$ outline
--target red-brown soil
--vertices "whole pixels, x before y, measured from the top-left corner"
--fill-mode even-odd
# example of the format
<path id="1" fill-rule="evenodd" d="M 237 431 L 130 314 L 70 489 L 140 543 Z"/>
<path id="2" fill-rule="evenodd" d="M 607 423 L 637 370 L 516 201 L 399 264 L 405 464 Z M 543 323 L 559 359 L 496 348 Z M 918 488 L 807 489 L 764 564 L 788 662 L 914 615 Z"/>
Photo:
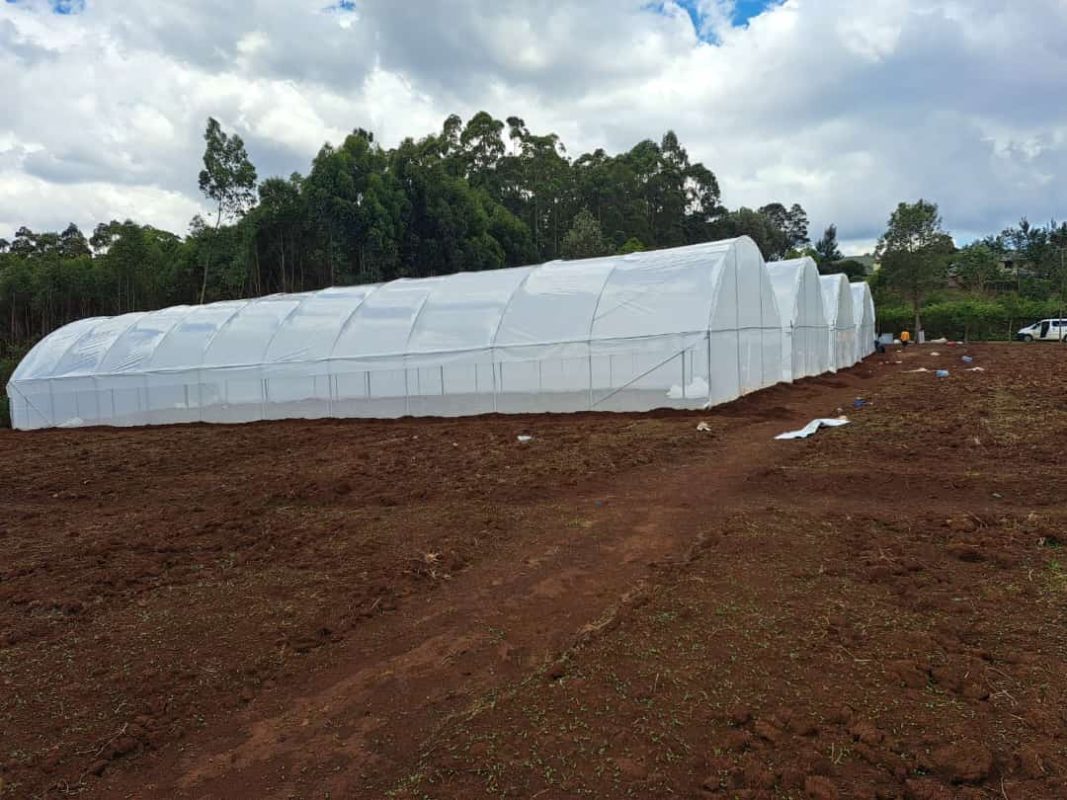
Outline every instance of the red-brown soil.
<path id="1" fill-rule="evenodd" d="M 256 798 L 429 797 L 1067 798 L 1067 368 L 1058 345 L 971 346 L 979 372 L 965 372 L 960 349 L 934 345 L 879 357 L 844 373 L 772 389 L 703 414 L 533 416 L 377 422 L 333 421 L 1 434 L 0 439 L 0 797 Z M 776 442 L 773 434 L 846 408 L 854 424 L 801 441 Z M 951 378 L 907 371 L 947 366 Z"/>

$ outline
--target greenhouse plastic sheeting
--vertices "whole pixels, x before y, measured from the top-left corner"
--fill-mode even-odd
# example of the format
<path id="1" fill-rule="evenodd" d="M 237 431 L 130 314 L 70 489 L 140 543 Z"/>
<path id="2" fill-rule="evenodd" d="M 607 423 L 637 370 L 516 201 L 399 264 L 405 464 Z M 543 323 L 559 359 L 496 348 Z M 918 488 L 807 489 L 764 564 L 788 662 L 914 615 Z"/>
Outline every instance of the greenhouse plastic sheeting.
<path id="1" fill-rule="evenodd" d="M 803 258 L 769 263 L 767 266 L 771 282 L 775 292 L 782 323 L 783 347 L 783 380 L 790 381 L 829 372 L 832 367 L 826 343 L 829 336 L 829 327 L 824 310 L 818 270 L 813 258 Z"/>
<path id="2" fill-rule="evenodd" d="M 857 336 L 852 305 L 852 293 L 846 276 L 842 274 L 821 275 L 819 279 L 822 290 L 824 309 L 828 326 L 828 351 L 832 369 L 837 370 L 852 366 L 857 360 Z"/>
<path id="3" fill-rule="evenodd" d="M 133 425 L 200 421 L 225 423 L 277 418 L 451 416 L 485 413 L 598 410 L 637 411 L 659 407 L 696 408 L 727 401 L 782 380 L 781 329 L 776 302 L 762 257 L 751 239 L 744 238 L 646 253 L 348 287 L 82 320 L 59 329 L 41 341 L 18 366 L 8 385 L 14 425 L 21 429 L 92 425 Z"/>
<path id="4" fill-rule="evenodd" d="M 855 282 L 850 284 L 852 296 L 853 311 L 857 335 L 858 360 L 868 356 L 875 351 L 876 323 L 873 299 L 869 286 L 866 282 Z"/>

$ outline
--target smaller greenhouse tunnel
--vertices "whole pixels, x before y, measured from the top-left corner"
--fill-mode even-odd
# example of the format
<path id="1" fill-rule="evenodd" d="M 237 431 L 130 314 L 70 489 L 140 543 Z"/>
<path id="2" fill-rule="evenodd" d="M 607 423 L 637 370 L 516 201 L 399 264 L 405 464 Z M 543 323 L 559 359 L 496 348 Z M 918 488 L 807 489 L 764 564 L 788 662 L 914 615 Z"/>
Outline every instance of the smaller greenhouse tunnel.
<path id="1" fill-rule="evenodd" d="M 767 267 L 778 304 L 782 323 L 783 341 L 783 380 L 790 381 L 828 372 L 833 369 L 826 343 L 829 337 L 829 326 L 824 308 L 818 270 L 813 258 L 805 258 L 768 263 Z"/>

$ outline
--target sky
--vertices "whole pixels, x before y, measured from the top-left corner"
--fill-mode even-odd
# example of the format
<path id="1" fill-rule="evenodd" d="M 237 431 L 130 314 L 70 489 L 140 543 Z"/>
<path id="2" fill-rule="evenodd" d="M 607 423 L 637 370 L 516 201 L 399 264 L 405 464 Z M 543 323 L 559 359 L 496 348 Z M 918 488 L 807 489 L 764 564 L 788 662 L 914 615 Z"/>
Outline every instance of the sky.
<path id="1" fill-rule="evenodd" d="M 307 170 L 318 148 L 356 128 L 371 129 L 385 146 L 435 131 L 451 112 L 467 118 L 483 108 L 500 119 L 517 114 L 536 132 L 557 132 L 572 155 L 599 147 L 615 153 L 673 128 L 691 155 L 716 173 L 728 207 L 801 203 L 809 214 L 813 239 L 834 222 L 847 253 L 871 249 L 897 203 L 922 198 L 939 202 L 946 226 L 961 243 L 999 230 L 1025 216 L 1038 223 L 1067 216 L 1067 0 L 392 0 L 0 0 L 0 73 L 4 86 L 0 117 L 0 237 L 9 238 L 19 226 L 59 230 L 72 221 L 88 231 L 99 221 L 129 218 L 182 233 L 207 204 L 196 189 L 207 116 L 243 137 L 261 178 Z"/>

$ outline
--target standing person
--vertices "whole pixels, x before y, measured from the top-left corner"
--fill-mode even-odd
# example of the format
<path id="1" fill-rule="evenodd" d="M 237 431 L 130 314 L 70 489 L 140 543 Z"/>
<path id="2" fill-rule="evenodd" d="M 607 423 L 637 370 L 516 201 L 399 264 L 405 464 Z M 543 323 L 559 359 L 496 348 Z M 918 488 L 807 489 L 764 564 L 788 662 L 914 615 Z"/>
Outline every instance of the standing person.
<path id="1" fill-rule="evenodd" d="M 901 333 L 899 338 L 901 342 L 903 348 L 906 348 L 910 342 L 910 335 L 909 331 L 905 329 Z"/>

